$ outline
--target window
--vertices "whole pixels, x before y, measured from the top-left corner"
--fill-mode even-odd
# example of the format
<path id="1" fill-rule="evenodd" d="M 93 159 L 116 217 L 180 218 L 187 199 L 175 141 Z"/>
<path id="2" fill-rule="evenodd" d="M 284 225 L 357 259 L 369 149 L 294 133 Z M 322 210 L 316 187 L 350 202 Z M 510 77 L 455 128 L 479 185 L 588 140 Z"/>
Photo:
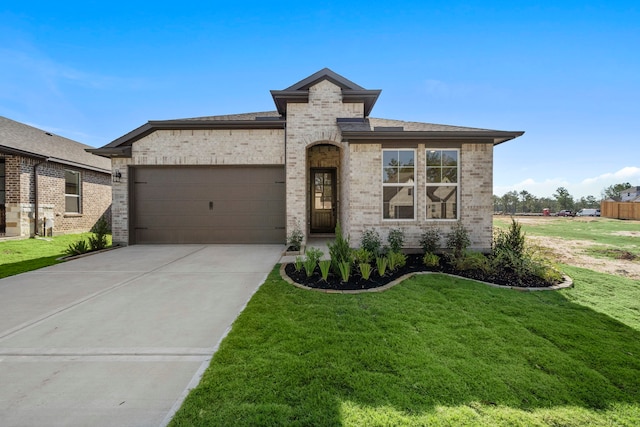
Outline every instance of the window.
<path id="1" fill-rule="evenodd" d="M 70 213 L 80 213 L 80 205 L 81 207 L 80 198 L 81 193 L 80 184 L 80 172 L 65 170 L 65 212 Z"/>
<path id="2" fill-rule="evenodd" d="M 459 171 L 459 150 L 440 150 L 426 149 L 426 219 L 439 219 L 454 220 L 458 218 Z"/>
<path id="3" fill-rule="evenodd" d="M 383 150 L 383 219 L 388 220 L 410 220 L 415 219 L 415 150 Z"/>

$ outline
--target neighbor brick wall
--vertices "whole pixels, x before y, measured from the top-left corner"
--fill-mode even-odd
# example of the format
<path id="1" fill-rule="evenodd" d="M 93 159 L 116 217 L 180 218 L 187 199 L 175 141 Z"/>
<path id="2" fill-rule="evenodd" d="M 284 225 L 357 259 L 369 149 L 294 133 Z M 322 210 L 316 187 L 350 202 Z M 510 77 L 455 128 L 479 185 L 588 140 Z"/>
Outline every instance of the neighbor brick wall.
<path id="1" fill-rule="evenodd" d="M 283 165 L 285 160 L 284 137 L 285 129 L 219 130 L 205 129 L 201 130 L 158 130 L 132 144 L 132 158 L 113 158 L 112 163 L 113 170 L 117 170 L 122 174 L 120 181 L 112 184 L 112 230 L 114 242 L 126 245 L 129 241 L 129 177 L 128 167 L 142 165 L 181 165 Z"/>
<path id="2" fill-rule="evenodd" d="M 18 156 L 6 156 L 7 210 L 6 218 L 7 224 L 6 236 L 15 236 L 28 237 L 34 234 L 35 230 L 34 211 L 35 200 L 34 183 L 34 166 L 38 165 L 38 203 L 39 207 L 37 228 L 38 232 L 42 233 L 43 218 L 54 218 L 53 234 L 61 234 L 83 232 L 89 231 L 98 219 L 103 216 L 110 222 L 111 188 L 111 178 L 109 174 L 72 167 L 52 162 L 44 162 L 30 158 Z M 65 213 L 65 185 L 64 172 L 67 169 L 81 172 L 81 189 L 82 211 L 79 215 L 70 215 Z"/>

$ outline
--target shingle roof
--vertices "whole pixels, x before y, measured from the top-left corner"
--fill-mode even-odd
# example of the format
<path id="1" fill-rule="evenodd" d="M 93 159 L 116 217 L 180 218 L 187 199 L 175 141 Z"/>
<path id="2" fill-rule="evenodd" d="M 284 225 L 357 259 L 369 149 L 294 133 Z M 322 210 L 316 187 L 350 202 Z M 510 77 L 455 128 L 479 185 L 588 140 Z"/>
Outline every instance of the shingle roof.
<path id="1" fill-rule="evenodd" d="M 68 164 L 94 169 L 109 173 L 111 168 L 110 160 L 89 153 L 84 150 L 94 148 L 89 146 L 13 120 L 0 116 L 0 152 L 5 152 L 33 157 L 46 158 L 53 162 Z"/>

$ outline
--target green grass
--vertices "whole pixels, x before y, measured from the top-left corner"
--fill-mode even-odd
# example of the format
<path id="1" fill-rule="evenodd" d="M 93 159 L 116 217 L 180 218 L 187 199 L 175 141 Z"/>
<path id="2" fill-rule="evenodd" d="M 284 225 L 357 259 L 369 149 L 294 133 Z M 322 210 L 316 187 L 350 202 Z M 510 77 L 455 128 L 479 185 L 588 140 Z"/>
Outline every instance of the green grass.
<path id="1" fill-rule="evenodd" d="M 630 232 L 640 233 L 640 221 L 627 221 L 605 218 L 598 218 L 587 221 L 576 218 L 553 217 L 547 218 L 539 217 L 541 223 L 535 224 L 519 221 L 522 226 L 522 230 L 531 235 L 555 237 L 572 240 L 582 240 L 594 243 L 616 246 L 620 248 L 640 248 L 638 241 L 638 236 L 615 234 L 619 233 Z M 510 225 L 511 219 L 507 217 L 494 217 L 494 227 L 505 228 Z M 520 219 L 515 216 L 516 222 Z"/>
<path id="2" fill-rule="evenodd" d="M 57 236 L 50 238 L 44 238 L 17 240 L 7 240 L 0 243 L 0 278 L 35 270 L 44 267 L 56 264 L 59 258 L 65 255 L 65 251 L 70 244 L 82 239 L 86 239 L 92 233 L 84 233 L 82 234 L 73 234 Z M 108 244 L 111 245 L 111 236 L 108 236 Z"/>
<path id="3" fill-rule="evenodd" d="M 274 269 L 263 286 L 255 294 L 216 353 L 199 386 L 192 391 L 171 423 L 175 426 L 343 425 L 347 426 L 434 425 L 527 426 L 640 425 L 640 285 L 635 281 L 567 266 L 577 286 L 560 292 L 519 292 L 493 288 L 470 281 L 441 275 L 416 276 L 385 292 L 353 295 L 336 295 L 301 290 L 285 283 Z"/>

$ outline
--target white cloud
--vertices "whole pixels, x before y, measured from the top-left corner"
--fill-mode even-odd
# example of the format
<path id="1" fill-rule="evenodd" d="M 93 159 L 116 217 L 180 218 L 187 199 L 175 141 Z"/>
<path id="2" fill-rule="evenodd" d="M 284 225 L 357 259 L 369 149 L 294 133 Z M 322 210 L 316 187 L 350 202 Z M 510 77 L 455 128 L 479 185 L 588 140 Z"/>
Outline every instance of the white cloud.
<path id="1" fill-rule="evenodd" d="M 640 185 L 640 168 L 633 166 L 627 166 L 615 172 L 602 174 L 598 176 L 584 179 L 579 182 L 571 182 L 564 178 L 555 178 L 538 181 L 532 178 L 526 179 L 518 183 L 510 185 L 494 185 L 494 194 L 500 196 L 510 191 L 515 191 L 519 192 L 525 190 L 538 197 L 552 197 L 558 187 L 565 187 L 574 198 L 585 197 L 591 195 L 599 199 L 604 188 L 623 182 L 628 182 L 632 185 Z"/>

